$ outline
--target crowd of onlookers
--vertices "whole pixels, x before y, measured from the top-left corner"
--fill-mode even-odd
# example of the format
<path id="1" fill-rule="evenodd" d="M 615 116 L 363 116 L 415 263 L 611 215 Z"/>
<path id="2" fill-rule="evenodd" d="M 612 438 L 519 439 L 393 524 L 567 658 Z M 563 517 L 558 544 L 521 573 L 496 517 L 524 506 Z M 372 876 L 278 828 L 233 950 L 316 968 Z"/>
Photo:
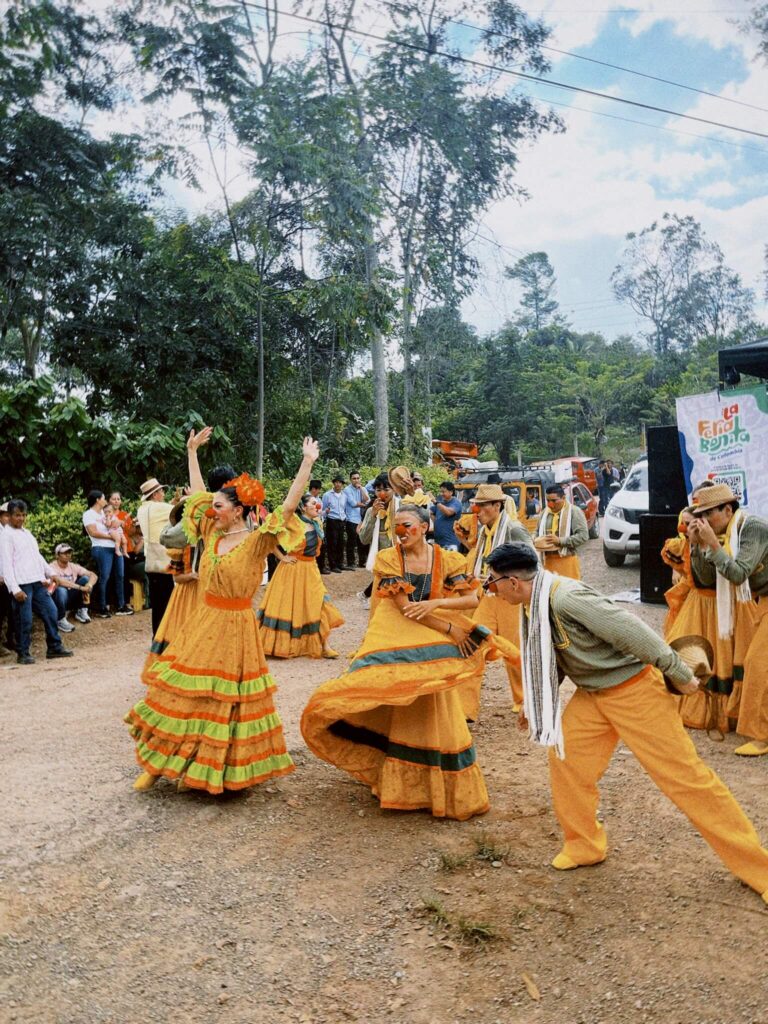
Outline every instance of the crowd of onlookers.
<path id="1" fill-rule="evenodd" d="M 159 538 L 174 506 L 166 500 L 166 487 L 153 477 L 141 486 L 136 516 L 124 510 L 121 492 L 92 489 L 87 495 L 81 523 L 90 543 L 90 568 L 73 560 L 74 547 L 63 538 L 55 545 L 53 561 L 46 562 L 32 533 L 25 525 L 29 507 L 22 499 L 13 499 L 0 506 L 0 642 L 3 658 L 15 654 L 19 664 L 34 664 L 30 651 L 33 613 L 41 620 L 45 633 L 48 658 L 70 657 L 72 652 L 65 647 L 62 637 L 95 618 L 132 615 L 137 607 L 151 607 L 154 633 L 173 589 L 168 552 Z M 348 480 L 337 474 L 328 490 L 318 478 L 311 481 L 309 490 L 321 512 L 326 537 L 318 565 L 324 575 L 365 567 L 370 547 L 361 540 L 360 531 L 367 512 L 377 512 L 376 477 L 364 483 L 358 470 L 351 473 Z M 462 510 L 451 481 L 443 482 L 436 499 L 427 494 L 433 517 L 435 543 L 456 550 L 458 542 L 452 526 Z M 421 491 L 425 483 L 419 472 L 412 473 L 413 485 Z"/>

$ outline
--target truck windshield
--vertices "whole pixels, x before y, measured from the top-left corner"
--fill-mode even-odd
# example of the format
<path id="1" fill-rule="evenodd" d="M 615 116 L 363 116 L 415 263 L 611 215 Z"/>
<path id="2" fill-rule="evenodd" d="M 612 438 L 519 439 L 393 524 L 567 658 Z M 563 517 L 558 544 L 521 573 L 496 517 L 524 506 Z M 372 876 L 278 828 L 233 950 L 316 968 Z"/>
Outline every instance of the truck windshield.
<path id="1" fill-rule="evenodd" d="M 647 463 L 632 470 L 627 479 L 624 485 L 624 490 L 634 492 L 648 491 L 648 472 Z"/>

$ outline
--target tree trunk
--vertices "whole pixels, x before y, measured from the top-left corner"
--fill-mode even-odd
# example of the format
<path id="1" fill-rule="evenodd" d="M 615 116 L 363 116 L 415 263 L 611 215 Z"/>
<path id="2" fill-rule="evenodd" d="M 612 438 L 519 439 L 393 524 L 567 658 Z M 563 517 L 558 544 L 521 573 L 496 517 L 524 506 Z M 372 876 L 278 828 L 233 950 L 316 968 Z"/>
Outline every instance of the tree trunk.
<path id="1" fill-rule="evenodd" d="M 261 479 L 263 472 L 265 421 L 264 350 L 263 317 L 263 278 L 259 285 L 257 304 L 257 356 L 258 378 L 257 411 L 257 445 L 256 476 Z"/>
<path id="2" fill-rule="evenodd" d="M 375 463 L 382 468 L 387 464 L 389 449 L 389 421 L 387 372 L 384 340 L 379 327 L 375 326 L 371 333 L 370 349 L 372 362 L 373 396 L 375 428 Z M 375 281 L 378 265 L 378 255 L 372 236 L 365 246 L 365 260 L 366 282 L 370 287 Z"/>

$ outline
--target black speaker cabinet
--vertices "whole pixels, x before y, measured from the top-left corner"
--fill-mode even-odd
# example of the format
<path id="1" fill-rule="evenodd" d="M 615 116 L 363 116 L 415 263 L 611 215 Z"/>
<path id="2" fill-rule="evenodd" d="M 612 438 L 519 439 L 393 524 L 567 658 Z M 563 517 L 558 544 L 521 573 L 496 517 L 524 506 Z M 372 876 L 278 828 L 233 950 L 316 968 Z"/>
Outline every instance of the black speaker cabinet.
<path id="1" fill-rule="evenodd" d="M 688 503 L 679 445 L 678 431 L 676 426 L 664 426 L 647 428 L 647 440 L 649 483 L 649 513 L 654 514 L 678 514 Z"/>
<path id="2" fill-rule="evenodd" d="M 661 515 L 645 514 L 640 517 L 640 580 L 641 602 L 663 604 L 665 591 L 672 585 L 671 568 L 662 561 L 660 553 L 666 539 L 674 537 L 677 531 L 678 515 Z"/>

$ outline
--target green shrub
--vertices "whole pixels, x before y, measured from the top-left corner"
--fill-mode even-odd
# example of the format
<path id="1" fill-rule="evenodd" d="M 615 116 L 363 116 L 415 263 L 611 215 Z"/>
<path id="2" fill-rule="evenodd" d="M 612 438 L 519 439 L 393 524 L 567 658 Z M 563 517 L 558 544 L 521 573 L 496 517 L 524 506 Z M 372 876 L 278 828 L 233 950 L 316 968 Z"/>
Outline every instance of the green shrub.
<path id="1" fill-rule="evenodd" d="M 48 563 L 54 559 L 54 547 L 59 543 L 65 542 L 73 548 L 73 561 L 86 566 L 91 557 L 91 545 L 82 525 L 82 515 L 87 510 L 84 498 L 75 498 L 65 503 L 49 496 L 33 504 L 25 525 L 36 538 L 43 556 Z"/>

